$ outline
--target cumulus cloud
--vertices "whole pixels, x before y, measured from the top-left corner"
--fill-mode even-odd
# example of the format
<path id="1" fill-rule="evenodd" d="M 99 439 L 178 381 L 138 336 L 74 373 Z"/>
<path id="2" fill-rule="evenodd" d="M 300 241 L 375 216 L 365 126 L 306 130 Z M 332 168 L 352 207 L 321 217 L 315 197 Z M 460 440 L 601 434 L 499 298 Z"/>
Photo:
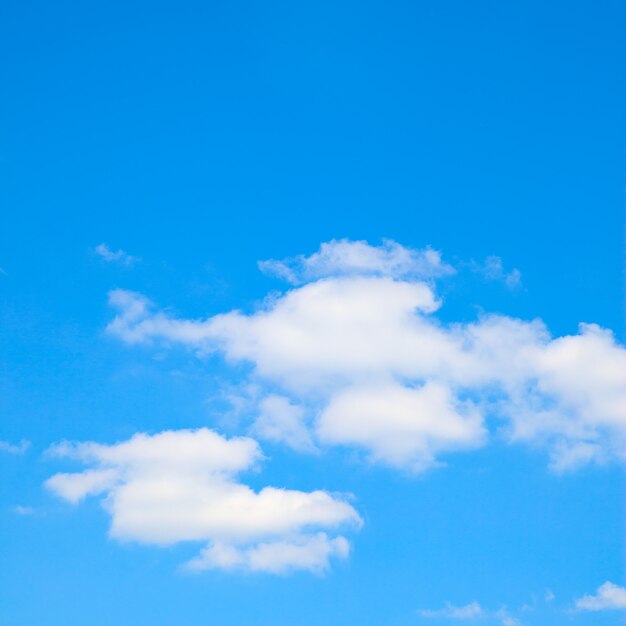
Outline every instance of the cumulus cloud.
<path id="1" fill-rule="evenodd" d="M 139 261 L 139 258 L 130 255 L 121 249 L 117 250 L 112 250 L 106 243 L 102 243 L 94 248 L 95 253 L 108 263 L 116 263 L 122 265 L 129 266 Z"/>
<path id="2" fill-rule="evenodd" d="M 471 403 L 465 406 L 454 398 L 449 388 L 437 382 L 429 382 L 418 388 L 411 388 L 395 383 L 390 383 L 379 386 L 350 387 L 335 394 L 319 418 L 318 433 L 321 440 L 327 443 L 362 446 L 370 451 L 374 460 L 381 460 L 400 467 L 409 466 L 418 471 L 435 464 L 435 454 L 440 451 L 476 447 L 482 442 L 485 432 L 480 414 Z"/>
<path id="3" fill-rule="evenodd" d="M 27 440 L 22 440 L 17 444 L 12 444 L 6 441 L 0 440 L 0 452 L 4 452 L 9 454 L 16 455 L 22 454 L 26 452 L 29 448 L 31 446 L 31 442 Z"/>
<path id="4" fill-rule="evenodd" d="M 440 253 L 432 248 L 417 250 L 405 247 L 388 238 L 379 246 L 373 246 L 364 241 L 353 241 L 342 239 L 322 243 L 319 250 L 310 256 L 301 255 L 281 260 L 272 260 L 260 261 L 258 265 L 261 271 L 278 277 L 295 285 L 323 278 L 345 275 L 357 275 L 382 276 L 396 278 L 412 277 L 431 278 L 454 273 L 454 269 L 442 261 Z"/>
<path id="5" fill-rule="evenodd" d="M 231 311 L 202 320 L 177 319 L 157 310 L 145 296 L 122 290 L 112 291 L 109 302 L 118 310 L 107 330 L 128 343 L 162 342 L 187 346 L 199 354 L 220 353 L 231 363 L 246 362 L 253 366 L 251 378 L 267 399 L 258 406 L 258 420 L 253 428 L 260 435 L 304 450 L 315 443 L 349 445 L 363 449 L 372 460 L 419 471 L 437 464 L 441 454 L 480 446 L 487 438 L 490 425 L 498 424 L 510 441 L 546 447 L 554 471 L 566 471 L 591 462 L 626 460 L 626 352 L 609 331 L 593 324 L 581 324 L 578 334 L 553 338 L 541 320 L 527 321 L 488 314 L 473 322 L 443 324 L 436 315 L 442 304 L 432 285 L 388 258 L 399 244 L 388 244 L 389 250 L 346 241 L 323 244 L 318 254 L 324 261 L 298 256 L 299 279 L 311 281 L 269 298 L 252 314 Z M 346 261 L 345 246 L 355 256 L 379 261 Z M 402 258 L 422 254 L 402 248 Z"/>
<path id="6" fill-rule="evenodd" d="M 102 505 L 111 517 L 110 536 L 115 539 L 135 541 L 146 544 L 167 545 L 185 541 L 204 541 L 209 547 L 188 565 L 193 569 L 216 568 L 277 572 L 299 569 L 318 571 L 326 570 L 330 557 L 347 555 L 347 540 L 340 535 L 331 538 L 325 533 L 343 528 L 359 528 L 362 522 L 355 509 L 341 498 L 320 490 L 309 492 L 266 487 L 257 492 L 241 482 L 237 476 L 243 471 L 253 469 L 263 458 L 256 440 L 244 437 L 226 439 L 210 429 L 195 430 L 164 431 L 155 435 L 137 434 L 130 439 L 113 445 L 105 445 L 92 442 L 62 443 L 51 448 L 50 455 L 80 461 L 89 468 L 81 472 L 56 474 L 46 481 L 47 488 L 68 502 L 77 503 L 87 496 L 102 495 Z"/>
<path id="7" fill-rule="evenodd" d="M 241 548 L 221 543 L 215 543 L 202 550 L 201 554 L 186 565 L 193 570 L 218 569 L 268 572 L 276 574 L 284 574 L 299 569 L 307 570 L 317 573 L 323 573 L 329 568 L 329 562 L 332 557 L 345 558 L 349 555 L 349 543 L 343 536 L 329 538 L 326 533 L 321 532 L 311 536 L 298 536 L 289 540 L 260 543 L 250 548 Z"/>
<path id="8" fill-rule="evenodd" d="M 626 588 L 617 585 L 608 581 L 596 589 L 596 593 L 591 595 L 587 594 L 575 601 L 575 608 L 580 611 L 589 611 L 593 612 L 611 610 L 626 610 Z"/>

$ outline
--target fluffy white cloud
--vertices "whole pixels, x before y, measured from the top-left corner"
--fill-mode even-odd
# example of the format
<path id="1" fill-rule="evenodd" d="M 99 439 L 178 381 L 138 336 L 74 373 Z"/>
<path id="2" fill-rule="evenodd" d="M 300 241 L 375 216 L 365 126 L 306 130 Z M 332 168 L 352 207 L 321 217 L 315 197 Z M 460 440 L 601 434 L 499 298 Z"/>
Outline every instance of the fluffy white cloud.
<path id="1" fill-rule="evenodd" d="M 253 571 L 262 571 L 283 575 L 299 568 L 317 573 L 323 573 L 328 569 L 330 557 L 346 558 L 349 553 L 349 543 L 343 536 L 330 538 L 324 533 L 320 532 L 312 536 L 297 536 L 289 540 L 260 543 L 252 547 L 241 548 L 221 543 L 215 543 L 203 550 L 200 555 L 187 564 L 191 570 L 218 569 Z"/>
<path id="2" fill-rule="evenodd" d="M 58 473 L 47 481 L 47 486 L 63 498 L 69 502 L 76 503 L 83 499 L 89 495 L 97 495 L 107 491 L 115 485 L 119 477 L 119 473 L 114 469 L 105 469 L 101 470 L 89 470 L 78 473 Z"/>
<path id="3" fill-rule="evenodd" d="M 575 601 L 575 609 L 582 611 L 626 610 L 626 588 L 617 585 L 611 582 L 607 581 L 598 588 L 595 594 L 591 595 L 587 594 Z"/>
<path id="4" fill-rule="evenodd" d="M 102 243 L 95 247 L 95 253 L 108 263 L 117 263 L 123 265 L 129 266 L 140 260 L 138 258 L 130 255 L 123 250 L 112 250 L 106 243 Z"/>
<path id="5" fill-rule="evenodd" d="M 611 458 L 626 459 L 626 350 L 617 344 L 610 332 L 592 324 L 580 324 L 580 334 L 556 339 L 534 348 L 531 354 L 531 370 L 523 385 L 514 390 L 509 384 L 510 396 L 508 411 L 512 426 L 512 435 L 514 439 L 550 443 L 552 466 L 558 470 L 573 468 L 593 460 L 601 462 Z"/>
<path id="6" fill-rule="evenodd" d="M 299 284 L 323 278 L 345 275 L 360 275 L 381 276 L 397 278 L 410 277 L 430 278 L 454 273 L 454 269 L 442 261 L 440 253 L 432 248 L 417 250 L 407 248 L 391 240 L 384 240 L 382 246 L 372 246 L 364 241 L 353 241 L 342 239 L 321 244 L 319 251 L 309 256 L 302 255 L 282 260 L 270 260 L 258 262 L 259 267 L 263 272 L 274 275 L 293 284 Z"/>
<path id="7" fill-rule="evenodd" d="M 46 486 L 61 497 L 74 503 L 89 495 L 104 494 L 103 506 L 111 516 L 110 536 L 117 539 L 164 545 L 185 541 L 207 541 L 210 547 L 192 562 L 193 568 L 227 566 L 229 553 L 240 568 L 276 572 L 300 568 L 318 571 L 326 569 L 329 557 L 345 555 L 347 543 L 343 537 L 329 538 L 320 531 L 345 527 L 358 528 L 362 522 L 353 507 L 340 498 L 323 491 L 306 492 L 266 487 L 257 492 L 238 480 L 239 473 L 255 466 L 262 457 L 257 443 L 248 437 L 227 439 L 208 429 L 167 431 L 154 435 L 138 434 L 126 441 L 111 445 L 92 443 L 64 443 L 51 448 L 51 455 L 76 459 L 92 467 L 82 472 L 57 474 L 47 481 Z"/>
<path id="8" fill-rule="evenodd" d="M 547 447 L 553 468 L 559 472 L 587 463 L 626 458 L 626 351 L 608 331 L 590 323 L 581 325 L 579 334 L 553 339 L 542 322 L 487 315 L 472 323 L 443 324 L 435 316 L 441 305 L 432 285 L 421 281 L 392 258 L 422 254 L 387 243 L 382 249 L 343 241 L 324 244 L 317 255 L 300 258 L 301 271 L 300 278 L 327 276 L 271 297 L 251 315 L 233 311 L 203 320 L 179 320 L 156 310 L 142 295 L 118 290 L 111 293 L 111 303 L 119 312 L 107 329 L 129 343 L 160 341 L 183 344 L 201 353 L 220 352 L 230 361 L 254 364 L 253 379 L 272 399 L 259 407 L 255 433 L 306 450 L 313 441 L 360 446 L 373 459 L 418 470 L 437 463 L 437 455 L 479 445 L 485 438 L 487 422 L 498 419 L 511 440 Z"/>
<path id="9" fill-rule="evenodd" d="M 412 389 L 395 383 L 372 386 L 352 387 L 335 394 L 321 414 L 318 425 L 318 433 L 322 441 L 329 443 L 361 446 L 372 451 L 373 458 L 398 466 L 410 467 L 418 471 L 435 464 L 435 453 L 441 450 L 451 450 L 477 446 L 482 442 L 485 432 L 480 414 L 472 404 L 464 405 L 455 399 L 448 388 L 437 382 L 429 382 L 419 388 Z"/>

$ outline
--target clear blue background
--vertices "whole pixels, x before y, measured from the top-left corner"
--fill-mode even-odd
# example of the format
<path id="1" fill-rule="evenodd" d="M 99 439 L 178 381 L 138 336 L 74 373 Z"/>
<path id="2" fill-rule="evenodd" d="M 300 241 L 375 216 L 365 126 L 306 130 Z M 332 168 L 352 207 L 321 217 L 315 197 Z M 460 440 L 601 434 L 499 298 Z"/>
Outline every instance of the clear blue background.
<path id="1" fill-rule="evenodd" d="M 537 610 L 522 615 L 525 624 L 623 624 L 618 614 L 569 616 L 562 609 L 606 580 L 624 584 L 624 479 L 620 468 L 589 468 L 560 478 L 548 473 L 544 454 L 496 443 L 477 453 L 449 457 L 449 466 L 417 479 L 366 466 L 332 450 L 321 462 L 265 446 L 271 460 L 257 482 L 354 492 L 367 525 L 354 539 L 354 555 L 324 578 L 303 574 L 282 578 L 211 573 L 190 578 L 175 569 L 198 545 L 162 550 L 114 543 L 106 539 L 107 517 L 94 500 L 74 509 L 44 493 L 42 481 L 62 466 L 41 455 L 47 446 L 64 438 L 116 441 L 138 431 L 220 424 L 210 399 L 224 370 L 219 362 L 201 363 L 182 352 L 157 361 L 150 350 L 126 348 L 105 335 L 107 290 L 116 287 L 138 290 L 183 315 L 197 317 L 237 307 L 247 308 L 278 284 L 257 272 L 256 260 L 314 251 L 322 240 L 345 237 L 377 243 L 386 236 L 408 246 L 434 245 L 453 263 L 499 254 L 507 267 L 521 269 L 524 288 L 513 293 L 467 272 L 445 285 L 444 319 L 472 320 L 478 307 L 530 319 L 539 315 L 555 334 L 574 333 L 580 321 L 601 323 L 624 341 L 623 247 L 625 4 L 617 1 L 415 2 L 38 2 L 6 0 L 0 9 L 1 146 L 0 151 L 0 439 L 34 443 L 24 456 L 2 455 L 0 617 L 7 626 L 279 625 L 401 625 L 425 623 L 415 610 L 478 601 L 490 608 L 537 602 Z M 101 241 L 143 258 L 133 269 L 104 264 L 92 251 Z M 12 506 L 34 506 L 34 515 L 16 516 Z M 542 599 L 547 586 L 557 595 L 550 607 Z"/>

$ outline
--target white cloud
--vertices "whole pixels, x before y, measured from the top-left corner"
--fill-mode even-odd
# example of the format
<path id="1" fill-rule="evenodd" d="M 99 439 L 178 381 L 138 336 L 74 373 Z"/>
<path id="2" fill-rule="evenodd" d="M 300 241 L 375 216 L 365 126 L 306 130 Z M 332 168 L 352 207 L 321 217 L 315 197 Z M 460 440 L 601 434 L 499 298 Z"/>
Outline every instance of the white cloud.
<path id="1" fill-rule="evenodd" d="M 105 261 L 109 263 L 117 263 L 123 265 L 129 266 L 139 261 L 139 258 L 130 255 L 121 249 L 114 251 L 105 243 L 101 243 L 94 249 L 97 255 L 101 257 Z"/>
<path id="2" fill-rule="evenodd" d="M 343 536 L 332 538 L 321 532 L 311 536 L 297 536 L 290 540 L 267 542 L 248 548 L 238 548 L 229 544 L 215 543 L 202 550 L 201 554 L 186 565 L 193 570 L 216 569 L 251 571 L 261 571 L 279 574 L 284 574 L 299 569 L 307 570 L 320 574 L 325 572 L 329 567 L 329 562 L 332 557 L 345 558 L 349 555 L 349 543 Z"/>
<path id="3" fill-rule="evenodd" d="M 443 618 L 459 620 L 469 620 L 484 616 L 485 612 L 479 603 L 475 601 L 463 606 L 455 606 L 449 603 L 448 602 L 444 608 L 435 610 L 425 609 L 419 610 L 418 612 L 422 617 L 437 618 Z"/>
<path id="4" fill-rule="evenodd" d="M 441 304 L 432 286 L 399 270 L 372 276 L 371 264 L 342 261 L 332 267 L 351 267 L 351 275 L 322 278 L 270 298 L 251 315 L 233 311 L 203 320 L 176 319 L 156 310 L 144 296 L 119 290 L 110 293 L 111 304 L 119 311 L 107 330 L 128 343 L 163 342 L 182 344 L 200 353 L 222 353 L 230 363 L 245 362 L 254 365 L 250 380 L 260 387 L 259 398 L 272 397 L 273 407 L 261 404 L 253 432 L 303 450 L 315 443 L 353 445 L 365 450 L 371 459 L 418 470 L 436 464 L 441 453 L 474 447 L 486 440 L 487 423 L 498 419 L 510 441 L 547 447 L 554 471 L 566 471 L 590 462 L 604 463 L 612 459 L 626 460 L 626 351 L 608 331 L 592 324 L 581 324 L 578 334 L 553 339 L 541 320 L 524 321 L 503 316 L 486 315 L 472 323 L 443 324 L 436 317 Z M 364 243 L 330 242 L 328 248 L 355 245 L 359 251 Z M 333 257 L 322 245 L 321 258 Z"/>
<path id="5" fill-rule="evenodd" d="M 593 611 L 591 612 L 610 610 L 626 610 L 626 588 L 617 585 L 611 582 L 607 581 L 599 587 L 594 595 L 585 595 L 575 601 L 575 608 L 580 611 Z"/>
<path id="6" fill-rule="evenodd" d="M 27 440 L 21 440 L 19 444 L 12 444 L 6 441 L 0 440 L 0 452 L 4 452 L 10 454 L 17 455 L 25 453 L 29 448 L 31 446 L 31 442 Z"/>
<path id="7" fill-rule="evenodd" d="M 612 458 L 626 460 L 626 350 L 616 343 L 610 332 L 592 324 L 581 324 L 579 334 L 556 339 L 534 348 L 531 361 L 533 379 L 529 376 L 524 386 L 512 392 L 509 407 L 513 438 L 523 441 L 548 442 L 551 448 L 551 465 L 558 471 L 572 469 L 592 461 L 604 462 Z"/>
<path id="8" fill-rule="evenodd" d="M 418 471 L 435 464 L 434 456 L 438 451 L 477 447 L 481 444 L 485 434 L 481 416 L 473 405 L 464 406 L 454 398 L 449 389 L 440 383 L 430 382 L 419 388 L 413 389 L 395 383 L 390 383 L 378 386 L 351 387 L 336 394 L 321 414 L 318 425 L 318 433 L 322 441 L 329 443 L 360 446 L 372 451 L 373 458 L 400 467 L 409 467 Z"/>
<path id="9" fill-rule="evenodd" d="M 101 503 L 111 517 L 110 537 L 120 540 L 129 540 L 147 544 L 167 545 L 185 541 L 207 541 L 210 547 L 191 563 L 193 567 L 230 567 L 228 559 L 235 559 L 238 568 L 279 573 L 291 569 L 324 570 L 331 556 L 344 554 L 340 548 L 347 541 L 340 536 L 330 539 L 320 532 L 345 528 L 357 528 L 363 523 L 353 507 L 340 498 L 321 490 L 310 492 L 265 487 L 258 492 L 237 480 L 238 473 L 254 468 L 262 458 L 258 444 L 250 438 L 227 439 L 208 429 L 161 432 L 155 435 L 138 434 L 126 441 L 111 445 L 92 443 L 64 443 L 51 448 L 51 455 L 78 460 L 92 467 L 82 472 L 56 474 L 45 483 L 48 488 L 65 500 L 77 502 L 89 495 L 105 495 Z"/>
<path id="10" fill-rule="evenodd" d="M 296 285 L 322 278 L 350 275 L 359 275 L 380 276 L 396 278 L 410 277 L 431 278 L 454 273 L 454 268 L 442 262 L 440 253 L 430 248 L 419 250 L 404 247 L 392 240 L 386 239 L 381 246 L 373 246 L 364 241 L 353 241 L 342 239 L 322 243 L 319 250 L 310 256 L 301 255 L 283 260 L 269 260 L 259 262 L 259 267 L 263 272 L 274 275 Z"/>
<path id="11" fill-rule="evenodd" d="M 64 499 L 75 504 L 79 502 L 87 496 L 92 495 L 98 495 L 107 491 L 114 487 L 119 479 L 119 472 L 114 469 L 105 469 L 101 470 L 89 470 L 78 473 L 58 473 L 47 481 L 47 486 Z"/>

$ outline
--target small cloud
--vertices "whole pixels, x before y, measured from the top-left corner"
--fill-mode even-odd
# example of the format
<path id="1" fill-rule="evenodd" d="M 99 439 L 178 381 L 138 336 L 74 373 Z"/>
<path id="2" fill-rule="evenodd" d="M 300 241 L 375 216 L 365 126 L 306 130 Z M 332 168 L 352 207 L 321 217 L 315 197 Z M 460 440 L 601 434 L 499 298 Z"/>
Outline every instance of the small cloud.
<path id="1" fill-rule="evenodd" d="M 12 508 L 12 509 L 15 514 L 22 516 L 27 516 L 32 515 L 35 513 L 35 509 L 33 507 L 27 506 L 17 505 Z"/>
<path id="2" fill-rule="evenodd" d="M 252 433 L 266 440 L 284 443 L 296 451 L 305 452 L 312 452 L 316 449 L 304 418 L 305 411 L 299 406 L 293 404 L 285 397 L 272 394 L 261 400 L 258 408 L 259 413 L 252 427 Z"/>
<path id="3" fill-rule="evenodd" d="M 484 276 L 485 280 L 503 282 L 508 289 L 513 290 L 517 289 L 521 287 L 521 272 L 515 268 L 508 272 L 505 269 L 501 258 L 497 256 L 493 255 L 487 257 L 482 264 L 475 261 L 470 261 L 470 266 L 471 270 Z"/>
<path id="4" fill-rule="evenodd" d="M 575 601 L 575 609 L 579 611 L 590 611 L 594 612 L 608 610 L 626 610 L 626 588 L 617 585 L 609 581 L 607 581 L 599 587 L 594 595 L 587 594 Z"/>
<path id="5" fill-rule="evenodd" d="M 547 603 L 551 602 L 555 599 L 555 595 L 552 590 L 548 588 L 545 592 L 544 598 Z"/>
<path id="6" fill-rule="evenodd" d="M 493 616 L 501 622 L 502 626 L 522 626 L 521 622 L 516 618 L 511 615 L 506 609 L 507 608 L 503 608 L 493 613 Z"/>
<path id="7" fill-rule="evenodd" d="M 139 261 L 139 257 L 135 257 L 130 255 L 121 249 L 114 251 L 105 243 L 102 243 L 95 247 L 95 253 L 108 263 L 116 263 L 121 265 L 130 266 Z"/>
<path id="8" fill-rule="evenodd" d="M 31 445 L 31 442 L 27 440 L 21 440 L 19 444 L 12 444 L 6 441 L 0 440 L 0 452 L 5 452 L 9 454 L 17 455 L 25 453 Z"/>
<path id="9" fill-rule="evenodd" d="M 312 537 L 300 536 L 288 540 L 269 542 L 246 548 L 241 548 L 227 544 L 215 543 L 202 550 L 201 554 L 185 564 L 184 568 L 191 571 L 199 571 L 211 569 L 235 570 L 251 572 L 264 572 L 274 574 L 287 574 L 297 570 L 307 570 L 322 575 L 330 568 L 330 559 L 334 557 L 346 559 L 350 550 L 349 542 L 342 536 L 331 538 L 321 531 Z"/>
<path id="10" fill-rule="evenodd" d="M 428 609 L 419 610 L 417 614 L 427 618 L 441 618 L 451 620 L 471 620 L 478 619 L 492 621 L 496 620 L 503 626 L 521 626 L 521 622 L 510 614 L 505 606 L 496 611 L 483 608 L 476 600 L 466 605 L 458 606 L 448 603 L 441 609 L 434 610 Z"/>
<path id="11" fill-rule="evenodd" d="M 449 603 L 448 602 L 444 608 L 435 610 L 427 609 L 418 610 L 418 612 L 422 617 L 435 618 L 444 618 L 460 620 L 468 620 L 483 616 L 485 612 L 478 602 L 474 601 L 466 605 L 460 606 L 455 606 Z"/>

